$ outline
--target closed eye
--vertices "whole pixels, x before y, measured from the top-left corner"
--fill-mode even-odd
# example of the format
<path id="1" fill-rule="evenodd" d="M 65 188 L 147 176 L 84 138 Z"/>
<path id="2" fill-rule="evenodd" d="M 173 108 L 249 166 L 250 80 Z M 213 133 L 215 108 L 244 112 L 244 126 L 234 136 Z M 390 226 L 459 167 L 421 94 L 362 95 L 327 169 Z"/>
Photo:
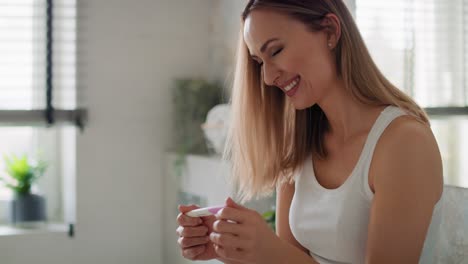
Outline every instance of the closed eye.
<path id="1" fill-rule="evenodd" d="M 284 48 L 281 48 L 279 49 L 272 54 L 271 57 L 274 57 L 280 53 L 283 49 Z M 254 60 L 258 63 L 259 67 L 262 67 L 263 66 L 263 62 L 258 62 L 260 61 Z"/>
<path id="2" fill-rule="evenodd" d="M 272 54 L 272 57 L 276 56 L 278 54 L 284 49 L 282 48 L 279 49 L 275 52 Z"/>

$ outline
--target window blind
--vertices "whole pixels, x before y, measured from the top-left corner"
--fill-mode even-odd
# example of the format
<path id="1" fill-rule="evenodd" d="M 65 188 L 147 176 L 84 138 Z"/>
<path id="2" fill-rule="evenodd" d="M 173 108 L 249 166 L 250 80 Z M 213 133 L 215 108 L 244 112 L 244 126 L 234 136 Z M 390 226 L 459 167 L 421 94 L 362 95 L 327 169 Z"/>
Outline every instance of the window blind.
<path id="1" fill-rule="evenodd" d="M 356 14 L 356 21 L 371 54 L 379 68 L 388 79 L 398 87 L 413 97 L 418 104 L 424 107 L 430 118 L 431 128 L 437 140 L 443 162 L 444 184 L 462 187 L 468 187 L 468 168 L 464 161 L 468 153 L 468 142 L 465 137 L 468 129 L 468 0 L 454 0 L 450 1 L 434 0 L 355 0 Z"/>
<path id="2" fill-rule="evenodd" d="M 84 108 L 83 92 L 77 87 L 77 15 L 76 0 L 0 0 L 0 122 L 15 123 L 46 122 L 50 124 L 55 122 L 70 121 L 82 126 L 86 115 Z"/>
<path id="3" fill-rule="evenodd" d="M 449 112 L 453 113 L 462 108 L 462 112 L 466 111 L 468 103 L 468 53 L 468 20 L 467 16 L 468 8 L 468 1 L 464 0 L 443 1 L 437 0 L 397 0 L 387 1 L 365 0 L 356 0 L 356 21 L 372 56 L 383 73 L 397 86 L 412 96 L 418 103 L 427 108 L 444 108 Z"/>

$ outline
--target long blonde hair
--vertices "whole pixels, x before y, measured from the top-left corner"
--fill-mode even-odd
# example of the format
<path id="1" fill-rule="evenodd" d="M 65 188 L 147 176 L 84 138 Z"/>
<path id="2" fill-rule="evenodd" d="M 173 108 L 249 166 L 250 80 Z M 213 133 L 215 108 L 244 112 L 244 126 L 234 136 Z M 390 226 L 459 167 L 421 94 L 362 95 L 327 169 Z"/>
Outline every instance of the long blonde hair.
<path id="1" fill-rule="evenodd" d="M 236 67 L 231 98 L 232 118 L 224 158 L 230 161 L 232 179 L 242 201 L 271 194 L 278 183 L 293 182 L 294 171 L 300 166 L 309 154 L 317 155 L 322 158 L 328 156 L 324 144 L 324 134 L 329 130 L 329 123 L 322 109 L 316 104 L 308 109 L 296 110 L 280 89 L 272 89 L 264 83 L 259 65 L 251 58 L 243 37 L 243 24 L 251 11 L 262 8 L 283 13 L 305 24 L 311 31 L 326 30 L 320 23 L 326 14 L 333 13 L 338 17 L 341 25 L 341 36 L 334 51 L 338 75 L 354 99 L 369 105 L 393 105 L 402 108 L 421 122 L 429 124 L 427 114 L 415 102 L 386 79 L 374 63 L 351 15 L 342 0 L 316 0 L 312 1 L 294 0 L 250 0 L 242 14 L 241 28 L 238 45 Z"/>

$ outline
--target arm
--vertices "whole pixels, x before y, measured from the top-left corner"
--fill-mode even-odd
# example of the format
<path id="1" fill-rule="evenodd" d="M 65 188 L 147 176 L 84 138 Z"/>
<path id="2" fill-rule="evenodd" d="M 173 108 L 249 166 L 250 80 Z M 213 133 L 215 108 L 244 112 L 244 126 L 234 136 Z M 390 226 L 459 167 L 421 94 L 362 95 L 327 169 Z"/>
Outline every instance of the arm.
<path id="1" fill-rule="evenodd" d="M 279 261 L 276 263 L 306 263 L 317 264 L 309 254 L 309 251 L 305 248 L 296 240 L 291 231 L 289 223 L 289 215 L 290 207 L 295 189 L 294 184 L 289 184 L 285 183 L 277 188 L 276 215 L 276 227 L 277 235 L 279 238 L 279 250 L 275 250 L 281 254 L 275 258 Z"/>
<path id="2" fill-rule="evenodd" d="M 278 237 L 282 240 L 288 242 L 292 245 L 296 247 L 300 250 L 307 254 L 309 254 L 308 250 L 301 245 L 295 238 L 292 233 L 289 224 L 289 214 L 291 202 L 294 195 L 295 187 L 293 184 L 286 184 L 288 183 L 282 185 L 277 188 L 276 213 L 276 232 Z"/>
<path id="3" fill-rule="evenodd" d="M 377 263 L 381 264 L 392 263 L 418 263 L 432 215 L 434 206 L 441 196 L 443 186 L 442 171 L 442 164 L 437 144 L 429 128 L 408 118 L 399 118 L 392 123 L 381 137 L 380 142 L 376 147 L 370 173 L 375 176 L 374 181 L 375 194 L 370 214 L 366 255 L 366 263 L 371 264 Z"/>
<path id="4" fill-rule="evenodd" d="M 233 260 L 226 260 L 222 258 L 217 258 L 218 261 L 220 261 L 225 264 L 242 264 L 242 262 L 238 262 Z"/>

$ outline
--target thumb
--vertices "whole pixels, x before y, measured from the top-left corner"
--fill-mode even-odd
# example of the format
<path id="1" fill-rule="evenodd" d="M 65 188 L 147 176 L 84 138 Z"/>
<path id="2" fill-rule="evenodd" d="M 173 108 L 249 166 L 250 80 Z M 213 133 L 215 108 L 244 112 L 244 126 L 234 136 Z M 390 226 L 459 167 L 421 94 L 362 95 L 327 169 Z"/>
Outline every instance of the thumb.
<path id="1" fill-rule="evenodd" d="M 247 210 L 249 209 L 237 203 L 233 200 L 232 199 L 231 197 L 228 197 L 225 202 L 227 207 L 230 207 L 239 209 L 243 210 Z"/>

